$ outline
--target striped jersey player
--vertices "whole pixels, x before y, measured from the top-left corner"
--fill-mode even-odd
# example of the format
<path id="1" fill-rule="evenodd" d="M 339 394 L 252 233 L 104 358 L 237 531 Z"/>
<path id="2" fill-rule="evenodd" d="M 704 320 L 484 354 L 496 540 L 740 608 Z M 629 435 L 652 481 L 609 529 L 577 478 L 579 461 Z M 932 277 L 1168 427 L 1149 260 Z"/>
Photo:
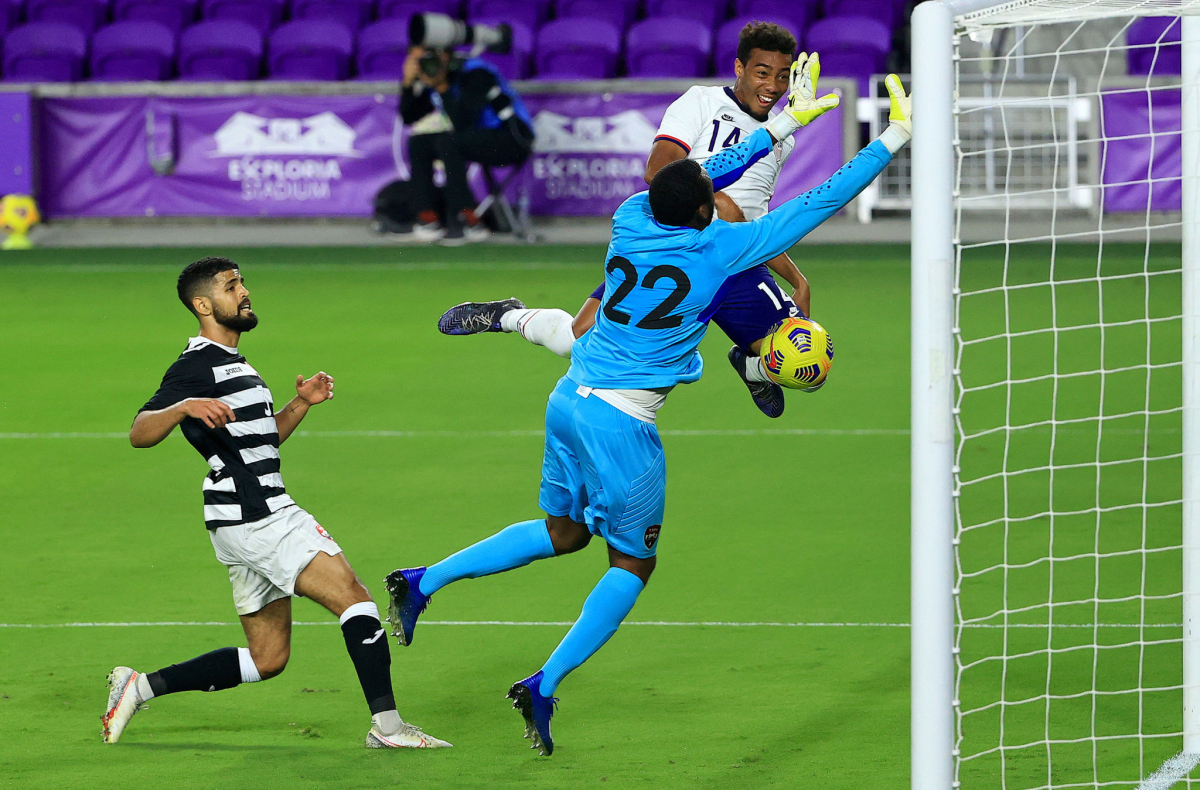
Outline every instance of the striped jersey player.
<path id="1" fill-rule="evenodd" d="M 206 258 L 185 267 L 177 282 L 178 297 L 199 321 L 200 330 L 168 369 L 156 394 L 140 409 L 129 434 L 134 447 L 152 447 L 167 437 L 177 426 L 210 468 L 202 483 L 204 521 L 218 560 L 227 568 L 248 648 L 225 647 L 145 675 L 128 667 L 117 667 L 109 674 L 109 701 L 102 719 L 104 742 L 117 743 L 132 716 L 151 698 L 184 691 L 217 691 L 281 674 L 290 656 L 291 596 L 307 596 L 337 616 L 373 720 L 365 742 L 369 748 L 450 746 L 400 719 L 390 679 L 390 655 L 377 607 L 329 533 L 288 495 L 281 475 L 279 450 L 313 406 L 333 398 L 334 379 L 323 371 L 308 379 L 296 376 L 296 396 L 276 412 L 270 388 L 238 349 L 240 336 L 259 324 L 239 268 L 226 258 Z"/>
<path id="2" fill-rule="evenodd" d="M 668 107 L 654 140 L 645 174 L 647 185 L 664 165 L 686 157 L 703 163 L 716 154 L 742 142 L 772 118 L 771 109 L 788 93 L 788 73 L 797 45 L 791 33 L 776 24 L 754 21 L 741 30 L 733 86 L 694 86 Z M 769 417 L 780 417 L 785 406 L 782 389 L 768 379 L 758 357 L 762 339 L 785 317 L 810 314 L 810 291 L 808 282 L 785 252 L 730 278 L 700 319 L 716 323 L 734 343 L 728 355 L 731 363 L 747 385 L 756 405 Z M 517 332 L 532 343 L 545 346 L 561 356 L 570 358 L 573 342 L 593 325 L 605 290 L 603 284 L 594 291 L 574 318 L 561 309 L 528 309 L 516 299 L 488 302 L 468 302 L 449 309 L 438 325 L 446 334 L 471 334 L 487 331 Z M 797 142 L 791 137 L 775 143 L 771 151 L 747 170 L 738 181 L 715 193 L 718 218 L 729 222 L 750 221 L 765 215 L 779 175 Z M 792 294 L 780 287 L 772 271 L 791 286 Z"/>

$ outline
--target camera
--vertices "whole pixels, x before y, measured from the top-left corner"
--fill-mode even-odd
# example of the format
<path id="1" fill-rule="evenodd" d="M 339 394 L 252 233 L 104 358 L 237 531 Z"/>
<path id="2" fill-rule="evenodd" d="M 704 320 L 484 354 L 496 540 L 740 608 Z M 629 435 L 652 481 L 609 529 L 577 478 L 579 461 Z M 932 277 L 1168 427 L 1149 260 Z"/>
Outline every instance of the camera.
<path id="1" fill-rule="evenodd" d="M 473 56 L 485 51 L 506 55 L 511 50 L 512 34 L 510 26 L 506 24 L 495 26 L 466 23 L 443 14 L 421 13 L 412 15 L 409 22 L 409 40 L 411 45 L 432 48 L 448 48 L 467 45 L 472 46 Z M 422 71 L 426 69 L 422 57 Z"/>

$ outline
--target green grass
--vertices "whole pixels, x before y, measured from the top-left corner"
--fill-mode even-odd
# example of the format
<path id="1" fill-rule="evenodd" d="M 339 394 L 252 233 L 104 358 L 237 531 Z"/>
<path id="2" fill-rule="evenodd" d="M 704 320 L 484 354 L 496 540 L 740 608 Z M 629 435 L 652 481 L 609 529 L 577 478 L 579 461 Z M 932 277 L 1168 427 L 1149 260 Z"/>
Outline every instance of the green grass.
<path id="1" fill-rule="evenodd" d="M 27 788 L 110 787 L 521 787 L 632 786 L 894 788 L 908 784 L 908 629 L 897 627 L 736 627 L 629 625 L 562 685 L 554 757 L 538 758 L 522 746 L 520 719 L 501 698 L 511 682 L 537 668 L 566 629 L 560 626 L 427 625 L 413 648 L 393 648 L 393 672 L 402 715 L 456 745 L 444 752 L 380 754 L 361 749 L 367 714 L 333 617 L 306 601 L 296 601 L 296 620 L 326 623 L 295 628 L 292 664 L 279 679 L 218 694 L 183 694 L 153 702 L 114 748 L 99 743 L 105 673 L 119 663 L 150 670 L 243 639 L 236 625 L 0 629 L 0 785 Z M 598 280 L 603 249 L 590 247 L 484 248 L 465 250 L 237 250 L 262 323 L 241 349 L 282 399 L 296 374 L 327 370 L 338 380 L 338 398 L 310 413 L 301 431 L 415 431 L 405 438 L 296 435 L 282 451 L 289 492 L 330 530 L 370 586 L 395 566 L 429 563 L 514 521 L 535 517 L 542 442 L 537 435 L 496 436 L 494 432 L 540 430 L 545 400 L 566 363 L 513 337 L 446 338 L 433 325 L 443 308 L 464 299 L 517 295 L 530 304 L 576 308 Z M 631 615 L 633 621 L 900 623 L 908 622 L 908 266 L 904 247 L 802 247 L 795 257 L 814 285 L 813 310 L 836 337 L 838 357 L 830 383 L 817 395 L 791 394 L 785 417 L 770 423 L 757 412 L 723 358 L 729 342 L 714 328 L 702 347 L 710 368 L 702 382 L 675 390 L 659 418 L 669 466 L 668 505 L 656 575 Z M 122 433 L 195 327 L 174 296 L 174 276 L 183 264 L 212 250 L 36 251 L 0 261 L 0 342 L 6 350 L 0 434 L 38 434 L 41 438 L 0 438 L 4 551 L 0 558 L 2 621 L 39 625 L 84 622 L 235 622 L 225 572 L 213 557 L 199 512 L 203 462 L 177 434 L 153 450 L 135 451 L 121 438 L 46 438 L 46 433 Z M 570 621 L 606 564 L 596 544 L 582 553 L 442 590 L 426 617 L 432 620 Z M 1112 771 L 1133 780 L 1179 748 L 1170 740 L 1150 742 L 1143 755 L 1105 746 Z M 1017 752 L 1007 765 L 1009 788 L 1045 781 L 1045 758 Z M 964 773 L 964 787 L 999 787 L 999 765 L 979 760 Z M 1108 248 L 1106 261 L 1138 267 L 1141 249 Z M 1169 730 L 1178 726 L 1178 706 L 1151 709 Z M 982 334 L 994 332 L 995 305 L 979 310 Z M 995 632 L 976 632 L 978 651 L 996 650 Z M 1045 666 L 1025 669 L 1022 682 L 1035 690 Z M 996 699 L 998 685 L 981 675 L 977 693 Z M 1060 398 L 1062 408 L 1086 405 L 1087 394 Z M 1023 258 L 1032 273 L 1045 253 L 1039 247 Z M 1070 727 L 1089 714 L 1062 706 Z M 1063 301 L 1086 312 L 1086 293 Z M 1082 771 L 1064 756 L 1059 774 Z M 1015 310 L 1036 320 L 1040 305 Z M 972 735 L 995 738 L 985 723 Z M 980 514 L 996 505 L 987 493 Z"/>

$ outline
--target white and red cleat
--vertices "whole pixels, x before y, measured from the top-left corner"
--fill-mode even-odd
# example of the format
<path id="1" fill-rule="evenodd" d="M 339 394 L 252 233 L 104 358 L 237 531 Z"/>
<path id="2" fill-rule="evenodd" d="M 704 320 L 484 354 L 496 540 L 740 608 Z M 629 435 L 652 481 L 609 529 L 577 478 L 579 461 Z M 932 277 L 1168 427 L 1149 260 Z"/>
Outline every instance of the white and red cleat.
<path id="1" fill-rule="evenodd" d="M 135 713 L 144 708 L 144 702 L 138 693 L 137 681 L 141 674 L 128 667 L 117 667 L 108 674 L 109 695 L 107 710 L 102 717 L 104 743 L 117 743 L 129 721 Z"/>
<path id="2" fill-rule="evenodd" d="M 425 733 L 418 727 L 405 723 L 401 723 L 400 727 L 396 732 L 385 735 L 377 726 L 373 726 L 366 737 L 364 745 L 368 748 L 443 748 L 452 746 L 452 744 L 436 738 Z"/>

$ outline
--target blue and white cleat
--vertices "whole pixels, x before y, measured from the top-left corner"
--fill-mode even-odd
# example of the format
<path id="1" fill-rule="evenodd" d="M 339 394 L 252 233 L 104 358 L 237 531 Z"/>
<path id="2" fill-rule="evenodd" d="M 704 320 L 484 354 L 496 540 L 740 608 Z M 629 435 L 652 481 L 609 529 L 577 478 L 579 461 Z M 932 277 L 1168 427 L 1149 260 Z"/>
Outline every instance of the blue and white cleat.
<path id="1" fill-rule="evenodd" d="M 544 673 L 540 670 L 531 676 L 515 683 L 505 697 L 513 701 L 513 708 L 519 711 L 525 720 L 525 738 L 531 740 L 531 748 L 539 749 L 541 756 L 550 756 L 555 748 L 550 727 L 550 721 L 556 708 L 558 697 L 544 697 L 538 690 Z"/>
<path id="2" fill-rule="evenodd" d="M 423 567 L 397 569 L 386 576 L 385 583 L 389 598 L 387 621 L 391 626 L 391 633 L 402 647 L 411 645 L 417 620 L 427 607 L 430 597 L 422 594 L 419 587 L 420 581 L 427 569 Z"/>
<path id="3" fill-rule="evenodd" d="M 778 418 L 783 414 L 785 406 L 784 392 L 781 386 L 772 382 L 750 382 L 746 376 L 746 369 L 748 356 L 742 349 L 735 345 L 728 351 L 728 360 L 748 388 L 756 407 L 769 418 Z"/>
<path id="4" fill-rule="evenodd" d="M 469 335 L 484 332 L 501 332 L 500 318 L 505 313 L 514 309 L 524 309 L 525 305 L 519 299 L 512 298 L 503 300 L 490 302 L 470 302 L 458 304 L 445 312 L 438 321 L 438 328 L 441 333 L 449 335 Z"/>

